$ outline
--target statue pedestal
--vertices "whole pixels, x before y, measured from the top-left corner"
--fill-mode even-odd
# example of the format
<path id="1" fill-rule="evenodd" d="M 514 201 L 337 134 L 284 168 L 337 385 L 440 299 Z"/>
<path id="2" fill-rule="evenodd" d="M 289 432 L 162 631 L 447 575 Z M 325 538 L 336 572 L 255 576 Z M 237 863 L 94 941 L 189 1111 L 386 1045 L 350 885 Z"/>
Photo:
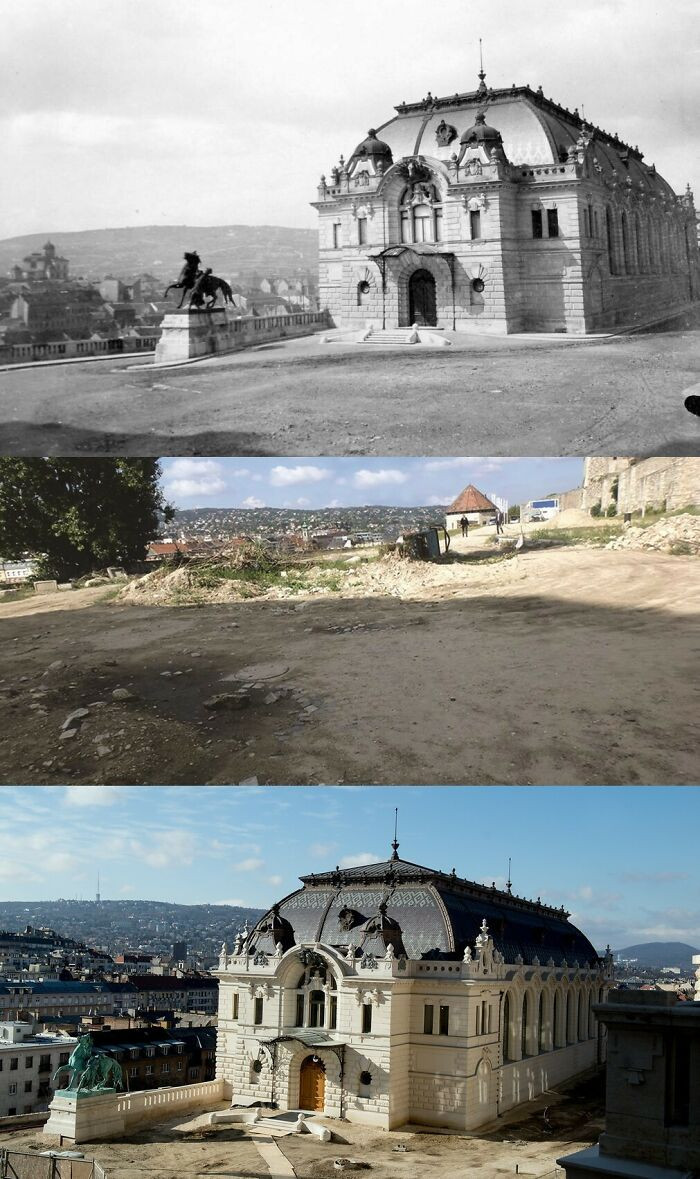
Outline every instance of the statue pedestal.
<path id="1" fill-rule="evenodd" d="M 57 1090 L 49 1107 L 49 1118 L 43 1128 L 43 1133 L 69 1140 L 77 1144 L 121 1137 L 125 1131 L 125 1116 L 116 1090 L 103 1090 L 98 1093 L 86 1093 L 67 1090 Z"/>
<path id="2" fill-rule="evenodd" d="M 203 356 L 232 350 L 236 345 L 232 337 L 231 323 L 224 308 L 215 309 L 210 312 L 202 311 L 174 311 L 165 315 L 161 327 L 161 336 L 156 347 L 155 364 L 172 364 Z"/>

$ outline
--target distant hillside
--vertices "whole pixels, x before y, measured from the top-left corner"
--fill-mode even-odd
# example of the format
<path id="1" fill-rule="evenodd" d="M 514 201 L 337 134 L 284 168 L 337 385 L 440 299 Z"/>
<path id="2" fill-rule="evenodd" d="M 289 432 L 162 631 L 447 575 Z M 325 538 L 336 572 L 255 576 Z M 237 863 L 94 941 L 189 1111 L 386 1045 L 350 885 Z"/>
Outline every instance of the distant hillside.
<path id="1" fill-rule="evenodd" d="M 381 505 L 310 509 L 262 508 L 254 509 L 232 508 L 207 508 L 178 510 L 171 524 L 167 526 L 169 533 L 181 531 L 193 536 L 199 533 L 210 533 L 216 536 L 237 535 L 255 535 L 263 533 L 281 533 L 300 526 L 317 529 L 338 527 L 353 532 L 396 532 L 418 528 L 429 523 L 442 523 L 445 507 L 431 505 L 404 507 Z"/>
<path id="2" fill-rule="evenodd" d="M 638 965 L 653 968 L 660 968 L 665 966 L 678 967 L 690 967 L 692 955 L 700 953 L 698 949 L 684 943 L 676 942 L 651 942 L 634 945 L 614 951 L 615 958 L 637 959 Z"/>
<path id="3" fill-rule="evenodd" d="M 40 250 L 49 238 L 61 256 L 68 258 L 72 275 L 100 279 L 109 274 L 126 279 L 147 271 L 167 281 L 175 279 L 181 267 L 183 252 L 197 250 L 205 264 L 217 274 L 235 281 L 248 282 L 253 275 L 290 277 L 310 273 L 315 277 L 318 269 L 318 235 L 316 230 L 266 226 L 235 225 L 218 227 L 152 226 L 129 228 L 114 228 L 64 233 L 45 232 L 0 240 L 0 276 L 6 276 L 11 267 L 33 251 Z"/>
<path id="4" fill-rule="evenodd" d="M 225 905 L 189 905 L 141 900 L 102 900 L 99 905 L 93 901 L 60 899 L 51 901 L 30 901 L 0 902 L 0 929 L 7 931 L 22 931 L 28 924 L 36 928 L 46 926 L 63 935 L 92 946 L 105 946 L 113 953 L 126 949 L 158 952 L 170 950 L 174 941 L 185 940 L 191 952 L 209 955 L 216 953 L 224 940 L 230 942 L 245 924 L 254 925 L 265 910 Z"/>

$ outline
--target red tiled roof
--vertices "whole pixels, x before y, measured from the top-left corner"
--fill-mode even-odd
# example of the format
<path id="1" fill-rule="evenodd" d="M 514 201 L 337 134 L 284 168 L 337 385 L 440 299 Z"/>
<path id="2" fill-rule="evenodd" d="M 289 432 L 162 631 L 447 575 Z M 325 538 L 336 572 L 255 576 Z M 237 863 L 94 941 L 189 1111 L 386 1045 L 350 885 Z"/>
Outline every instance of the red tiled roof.
<path id="1" fill-rule="evenodd" d="M 447 513 L 485 511 L 495 511 L 496 507 L 487 497 L 472 484 L 470 484 L 460 493 L 447 510 Z"/>

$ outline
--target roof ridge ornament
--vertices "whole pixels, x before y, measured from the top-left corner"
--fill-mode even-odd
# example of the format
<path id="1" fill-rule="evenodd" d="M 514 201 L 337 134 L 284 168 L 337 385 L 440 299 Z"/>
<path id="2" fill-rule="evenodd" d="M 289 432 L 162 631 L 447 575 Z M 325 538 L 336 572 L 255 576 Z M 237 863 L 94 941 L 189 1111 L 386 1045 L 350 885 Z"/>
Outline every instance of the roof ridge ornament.
<path id="1" fill-rule="evenodd" d="M 486 95 L 487 91 L 487 88 L 485 84 L 485 78 L 486 76 L 483 65 L 483 52 L 482 39 L 479 37 L 480 66 L 480 70 L 478 76 L 480 80 L 479 86 L 476 92 L 477 95 Z"/>
<path id="2" fill-rule="evenodd" d="M 391 844 L 392 850 L 391 860 L 395 861 L 399 859 L 398 853 L 399 843 L 397 837 L 398 813 L 398 806 L 395 809 L 395 820 L 394 839 Z"/>

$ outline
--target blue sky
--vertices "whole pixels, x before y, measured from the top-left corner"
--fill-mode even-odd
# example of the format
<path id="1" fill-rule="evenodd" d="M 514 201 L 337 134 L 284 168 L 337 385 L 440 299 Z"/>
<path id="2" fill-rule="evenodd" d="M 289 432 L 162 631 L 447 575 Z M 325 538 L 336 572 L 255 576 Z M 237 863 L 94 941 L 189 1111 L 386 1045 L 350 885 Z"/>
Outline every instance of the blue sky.
<path id="1" fill-rule="evenodd" d="M 393 831 L 394 807 L 398 806 L 401 857 L 487 883 L 504 884 L 511 855 L 514 893 L 563 905 L 599 949 L 609 942 L 614 948 L 649 940 L 681 940 L 700 947 L 700 918 L 697 831 L 700 826 L 700 789 L 690 787 L 122 787 L 3 787 L 0 799 L 0 889 L 8 901 L 93 896 L 99 867 L 102 897 L 168 900 L 183 903 L 233 903 L 264 907 L 296 888 L 299 874 L 388 858 Z"/>
<path id="2" fill-rule="evenodd" d="M 167 498 L 179 508 L 210 507 L 333 507 L 370 504 L 387 504 L 403 506 L 450 503 L 467 483 L 473 483 L 488 496 L 492 493 L 513 503 L 525 502 L 553 491 L 564 491 L 580 485 L 584 466 L 582 458 L 531 458 L 461 457 L 453 456 L 440 458 L 256 458 L 246 459 L 180 458 L 162 459 L 163 483 Z"/>

